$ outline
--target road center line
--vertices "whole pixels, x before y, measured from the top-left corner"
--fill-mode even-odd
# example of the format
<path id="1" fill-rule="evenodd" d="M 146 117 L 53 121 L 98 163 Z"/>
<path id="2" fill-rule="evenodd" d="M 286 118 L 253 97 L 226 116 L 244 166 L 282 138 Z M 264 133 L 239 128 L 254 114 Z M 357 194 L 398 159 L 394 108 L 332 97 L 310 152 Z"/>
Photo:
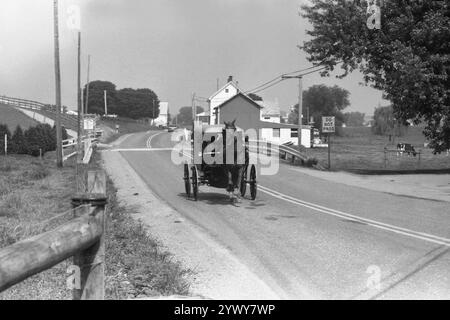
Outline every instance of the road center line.
<path id="1" fill-rule="evenodd" d="M 259 189 L 263 192 L 277 198 L 295 204 L 330 215 L 342 218 L 350 221 L 361 222 L 371 226 L 377 228 L 389 231 L 430 242 L 450 247 L 450 239 L 444 238 L 429 234 L 395 226 L 388 224 L 346 213 L 336 210 L 311 203 L 283 194 L 279 192 L 260 185 L 258 185 Z"/>
<path id="2" fill-rule="evenodd" d="M 151 146 L 151 142 L 153 138 L 165 132 L 160 132 L 155 134 L 154 134 L 150 136 L 147 140 L 146 144 L 147 148 L 151 149 L 152 148 Z"/>
<path id="3" fill-rule="evenodd" d="M 258 189 L 265 193 L 282 200 L 330 215 L 338 217 L 351 221 L 364 223 L 370 226 L 388 231 L 422 240 L 433 243 L 450 247 L 450 239 L 412 230 L 384 223 L 354 215 L 315 204 L 298 199 L 258 184 Z M 183 152 L 184 156 L 193 157 Z"/>

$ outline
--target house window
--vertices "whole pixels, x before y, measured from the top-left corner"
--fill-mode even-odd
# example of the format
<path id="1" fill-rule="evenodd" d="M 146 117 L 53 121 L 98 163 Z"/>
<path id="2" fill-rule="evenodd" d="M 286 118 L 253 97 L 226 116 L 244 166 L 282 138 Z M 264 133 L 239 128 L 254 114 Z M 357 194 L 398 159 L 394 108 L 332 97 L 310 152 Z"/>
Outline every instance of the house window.
<path id="1" fill-rule="evenodd" d="M 291 138 L 297 138 L 298 136 L 298 129 L 291 129 Z"/>
<path id="2" fill-rule="evenodd" d="M 273 137 L 275 138 L 279 138 L 280 136 L 280 128 L 273 128 Z"/>

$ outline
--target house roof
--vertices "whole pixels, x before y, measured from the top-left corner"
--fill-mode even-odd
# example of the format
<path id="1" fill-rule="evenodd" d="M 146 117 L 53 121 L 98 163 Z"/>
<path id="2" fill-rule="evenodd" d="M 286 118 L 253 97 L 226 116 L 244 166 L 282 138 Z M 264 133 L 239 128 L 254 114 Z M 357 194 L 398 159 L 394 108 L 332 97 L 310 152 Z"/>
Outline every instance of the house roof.
<path id="1" fill-rule="evenodd" d="M 238 88 L 237 84 L 233 81 L 231 81 L 227 83 L 222 87 L 210 96 L 208 100 L 212 100 L 215 96 L 225 89 L 228 85 L 232 85 L 238 92 L 242 91 Z"/>
<path id="2" fill-rule="evenodd" d="M 248 96 L 245 94 L 241 92 L 237 92 L 239 93 L 235 95 L 229 99 L 223 102 L 219 105 L 213 108 L 216 109 L 220 108 L 222 107 L 229 102 L 238 97 L 242 97 L 252 104 L 256 107 L 260 109 L 264 108 L 259 104 L 253 100 Z"/>

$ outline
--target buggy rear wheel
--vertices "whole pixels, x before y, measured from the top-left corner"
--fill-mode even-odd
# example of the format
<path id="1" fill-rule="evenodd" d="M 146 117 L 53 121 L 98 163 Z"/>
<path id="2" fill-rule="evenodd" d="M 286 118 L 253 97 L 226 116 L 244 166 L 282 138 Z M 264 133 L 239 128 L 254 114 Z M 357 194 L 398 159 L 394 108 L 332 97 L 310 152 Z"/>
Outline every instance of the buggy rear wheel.
<path id="1" fill-rule="evenodd" d="M 196 165 L 192 166 L 192 178 L 191 176 L 192 182 L 192 188 L 194 200 L 197 201 L 198 195 L 198 174 L 196 166 L 194 166 Z"/>
<path id="2" fill-rule="evenodd" d="M 249 166 L 245 166 L 245 167 L 242 174 L 240 186 L 240 193 L 242 197 L 244 197 L 246 193 L 247 182 L 247 178 L 248 174 L 247 175 L 248 167 Z"/>
<path id="3" fill-rule="evenodd" d="M 251 200 L 255 200 L 256 198 L 257 190 L 256 173 L 256 169 L 255 165 L 253 165 L 251 166 L 250 175 L 250 181 L 249 179 L 250 186 L 250 190 Z"/>
<path id="4" fill-rule="evenodd" d="M 189 166 L 188 164 L 184 164 L 184 178 L 185 189 L 187 197 L 190 197 L 191 193 L 190 179 L 189 170 Z"/>

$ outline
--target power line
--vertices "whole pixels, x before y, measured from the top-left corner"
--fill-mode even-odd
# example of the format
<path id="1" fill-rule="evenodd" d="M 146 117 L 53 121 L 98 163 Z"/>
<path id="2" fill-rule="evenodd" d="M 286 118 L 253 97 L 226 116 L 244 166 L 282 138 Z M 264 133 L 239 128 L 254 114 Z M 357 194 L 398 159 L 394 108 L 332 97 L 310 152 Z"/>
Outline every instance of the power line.
<path id="1" fill-rule="evenodd" d="M 320 67 L 320 65 L 316 65 L 311 67 L 283 74 L 251 90 L 245 92 L 246 94 L 249 93 L 257 93 L 265 90 L 279 83 L 284 80 L 282 76 L 292 75 L 296 73 L 298 73 L 310 70 L 312 71 L 299 74 L 297 77 L 302 77 L 325 69 L 329 66 L 324 66 L 318 69 L 316 69 L 316 68 Z M 340 61 L 335 64 L 338 64 L 342 62 L 343 61 Z M 315 69 L 317 70 L 311 70 Z"/>
<path id="2" fill-rule="evenodd" d="M 286 79 L 279 79 L 278 81 L 271 84 L 258 90 L 250 92 L 253 93 L 255 93 L 253 94 L 269 89 L 271 87 L 272 87 L 285 80 Z"/>

